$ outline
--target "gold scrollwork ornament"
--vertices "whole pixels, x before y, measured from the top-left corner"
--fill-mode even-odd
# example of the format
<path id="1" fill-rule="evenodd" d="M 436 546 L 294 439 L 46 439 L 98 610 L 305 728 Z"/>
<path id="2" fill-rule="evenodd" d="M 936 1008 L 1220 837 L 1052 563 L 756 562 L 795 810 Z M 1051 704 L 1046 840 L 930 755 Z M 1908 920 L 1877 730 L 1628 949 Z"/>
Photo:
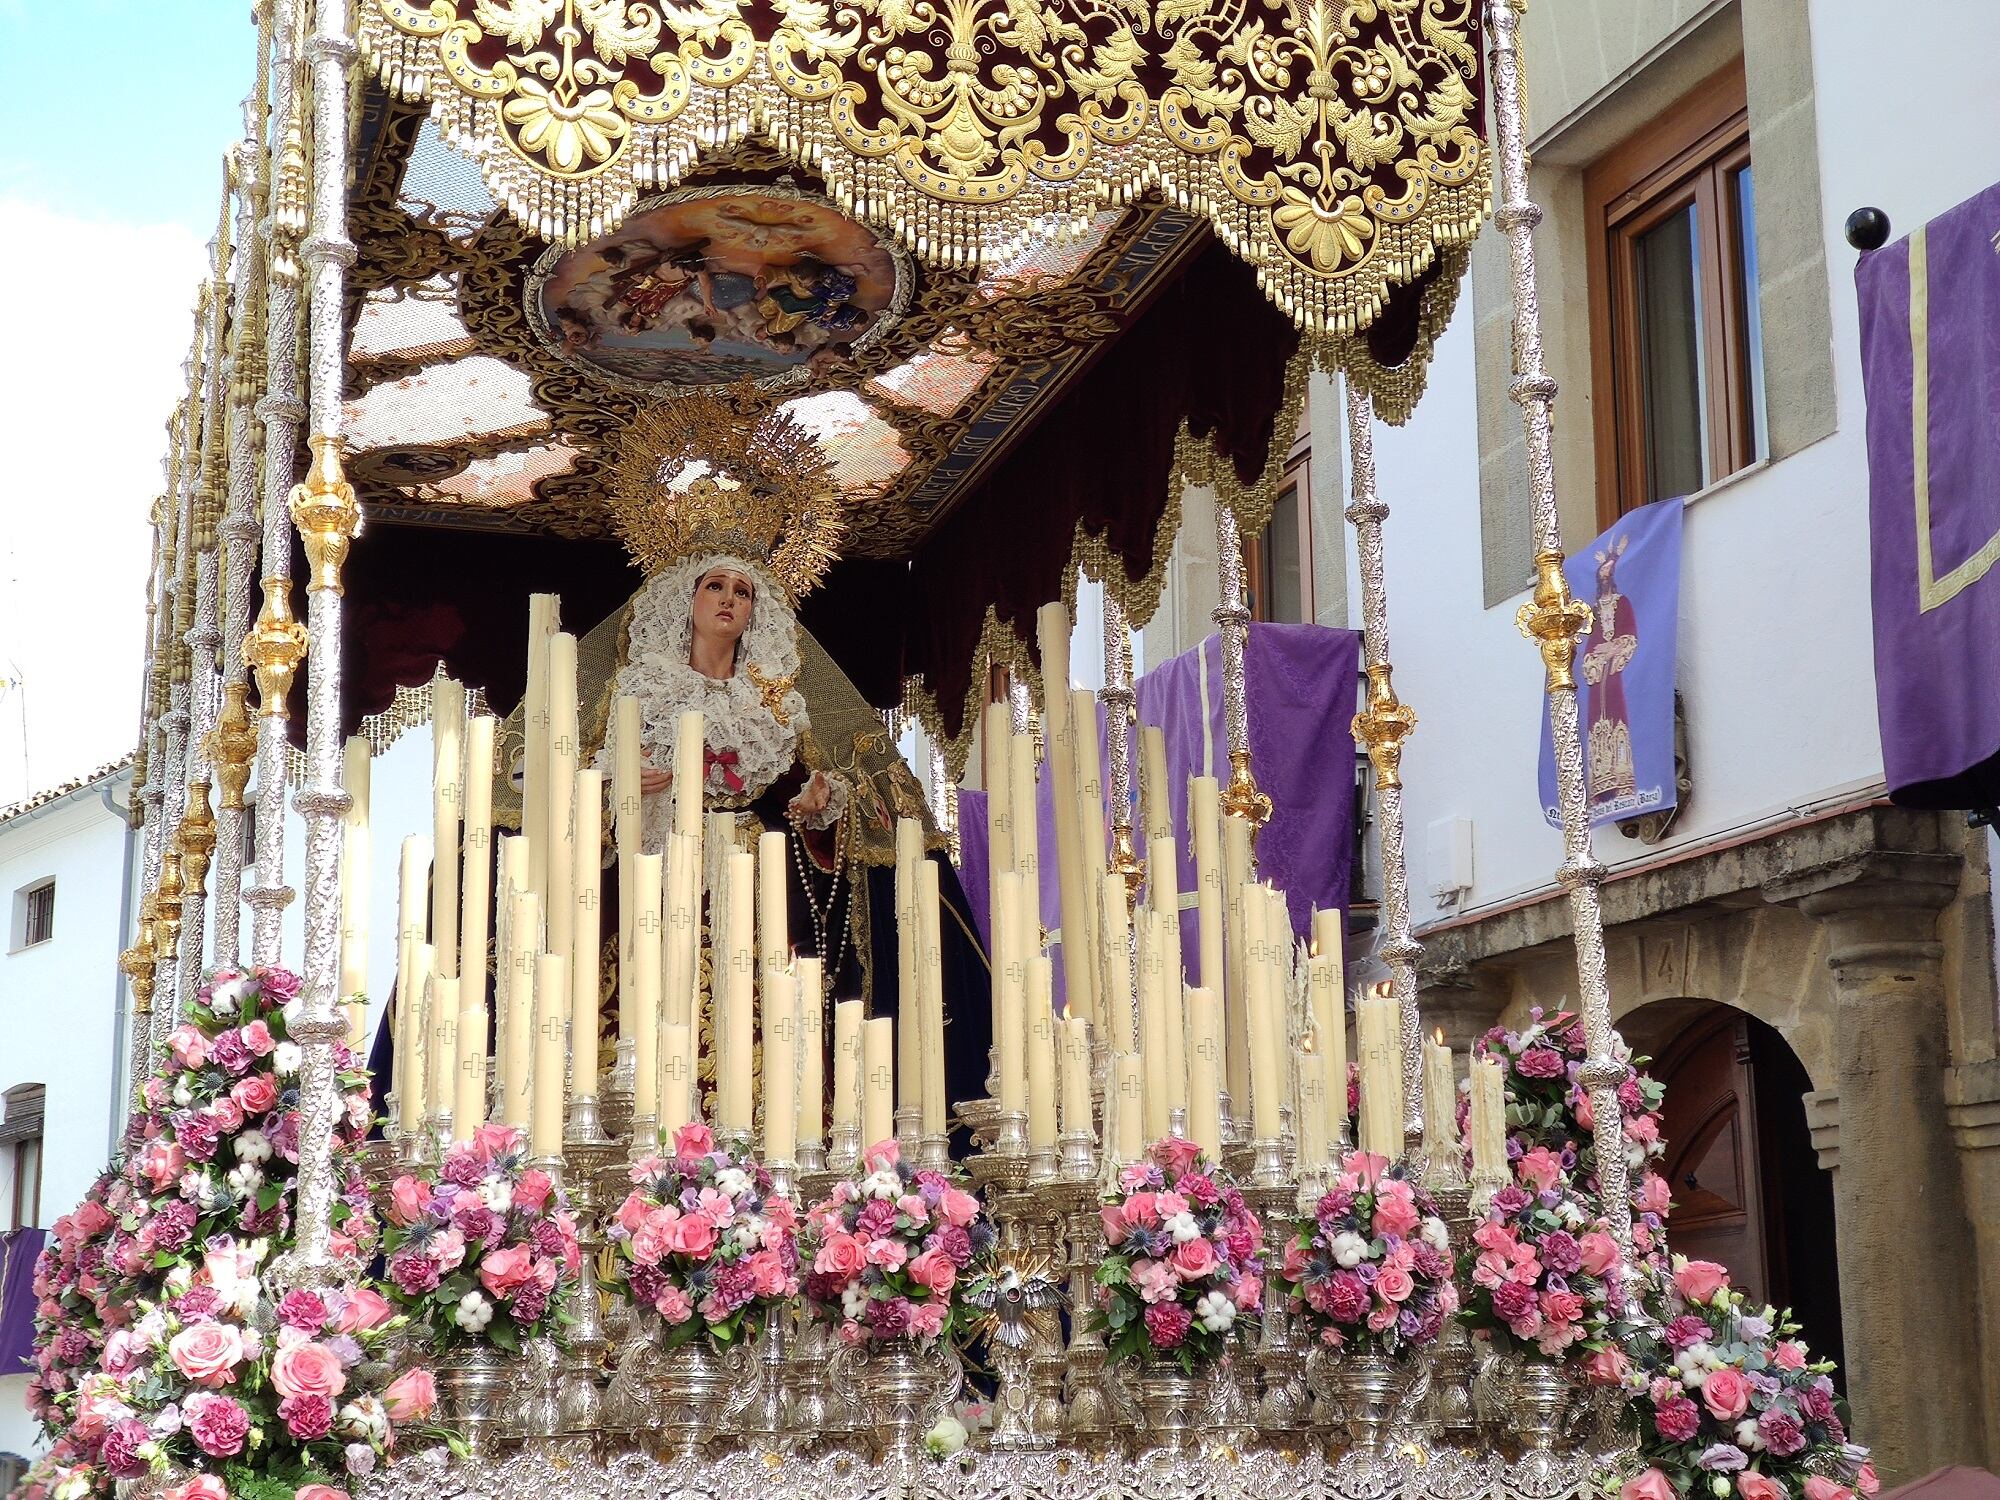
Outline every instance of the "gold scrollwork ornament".
<path id="1" fill-rule="evenodd" d="M 1544 660 L 1547 692 L 1576 689 L 1573 666 L 1576 641 L 1590 630 L 1593 612 L 1588 604 L 1571 596 L 1563 569 L 1566 558 L 1560 550 L 1538 553 L 1534 561 L 1536 579 L 1530 600 L 1520 606 L 1515 619 L 1523 636 L 1535 642 Z"/>
<path id="2" fill-rule="evenodd" d="M 1369 756 L 1375 772 L 1375 787 L 1379 792 L 1400 787 L 1400 756 L 1403 743 L 1415 729 L 1418 721 L 1415 710 L 1400 701 L 1394 689 L 1390 663 L 1380 662 L 1366 667 L 1367 691 L 1364 710 L 1356 715 L 1352 723 L 1352 734 L 1355 741 Z"/>
<path id="3" fill-rule="evenodd" d="M 346 481 L 342 468 L 340 439 L 333 434 L 315 433 L 308 439 L 313 456 L 306 478 L 294 487 L 289 498 L 289 511 L 304 545 L 311 571 L 308 591 L 342 593 L 342 571 L 351 542 L 361 531 L 362 516 L 353 486 Z"/>

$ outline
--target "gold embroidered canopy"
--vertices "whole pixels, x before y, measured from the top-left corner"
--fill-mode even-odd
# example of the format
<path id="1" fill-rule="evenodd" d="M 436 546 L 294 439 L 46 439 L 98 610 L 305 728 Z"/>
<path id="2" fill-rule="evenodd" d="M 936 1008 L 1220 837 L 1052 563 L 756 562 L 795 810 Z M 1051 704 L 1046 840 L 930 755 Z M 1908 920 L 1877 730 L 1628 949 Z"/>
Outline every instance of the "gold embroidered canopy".
<path id="1" fill-rule="evenodd" d="M 570 245 L 618 226 L 645 190 L 676 185 L 708 154 L 756 138 L 817 175 L 833 200 L 931 266 L 984 268 L 1152 191 L 1208 223 L 1303 331 L 1351 336 L 1369 327 L 1394 293 L 1476 232 L 1488 195 L 1475 0 L 507 0 L 361 0 L 363 52 L 389 89 L 429 104 L 448 141 L 473 155 L 492 194 L 541 237 Z"/>

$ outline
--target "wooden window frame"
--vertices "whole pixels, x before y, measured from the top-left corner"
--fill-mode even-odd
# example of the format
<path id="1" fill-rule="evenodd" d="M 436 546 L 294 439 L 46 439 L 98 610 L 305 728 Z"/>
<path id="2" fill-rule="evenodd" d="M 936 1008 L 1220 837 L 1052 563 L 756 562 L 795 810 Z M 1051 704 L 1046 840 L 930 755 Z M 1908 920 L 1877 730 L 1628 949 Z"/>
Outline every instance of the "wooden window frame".
<path id="1" fill-rule="evenodd" d="M 1744 299 L 1741 215 L 1736 193 L 1727 190 L 1751 158 L 1741 59 L 1699 85 L 1667 112 L 1590 167 L 1584 177 L 1599 525 L 1604 528 L 1649 499 L 1634 254 L 1637 238 L 1672 215 L 1696 205 L 1700 269 L 1707 483 L 1714 483 L 1756 461 L 1756 428 Z"/>

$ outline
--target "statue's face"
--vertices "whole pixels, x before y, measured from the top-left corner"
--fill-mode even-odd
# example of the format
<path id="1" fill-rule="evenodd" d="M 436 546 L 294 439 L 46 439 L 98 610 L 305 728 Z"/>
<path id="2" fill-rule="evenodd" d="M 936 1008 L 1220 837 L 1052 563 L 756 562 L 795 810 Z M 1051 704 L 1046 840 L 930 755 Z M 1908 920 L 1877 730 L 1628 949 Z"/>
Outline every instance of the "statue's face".
<path id="1" fill-rule="evenodd" d="M 749 577 L 732 569 L 718 568 L 706 573 L 696 585 L 693 607 L 693 628 L 697 639 L 734 647 L 747 628 L 754 600 L 754 584 Z"/>

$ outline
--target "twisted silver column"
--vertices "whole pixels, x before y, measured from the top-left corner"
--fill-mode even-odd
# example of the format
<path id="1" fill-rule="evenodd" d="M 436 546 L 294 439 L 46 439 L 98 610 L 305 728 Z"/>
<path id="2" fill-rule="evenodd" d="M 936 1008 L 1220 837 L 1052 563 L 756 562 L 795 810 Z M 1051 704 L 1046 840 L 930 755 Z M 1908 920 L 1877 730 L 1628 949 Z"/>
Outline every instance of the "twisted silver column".
<path id="1" fill-rule="evenodd" d="M 1106 683 L 1099 696 L 1105 707 L 1107 757 L 1110 770 L 1108 793 L 1112 832 L 1110 871 L 1124 877 L 1129 893 L 1136 895 L 1144 870 L 1133 831 L 1132 798 L 1132 723 L 1136 696 L 1133 685 L 1130 634 L 1123 606 L 1107 585 L 1103 593 L 1104 675 Z M 1086 871 L 1086 878 L 1096 884 L 1099 872 Z"/>
<path id="2" fill-rule="evenodd" d="M 1561 528 L 1555 495 L 1551 435 L 1556 382 L 1547 374 L 1541 334 L 1532 231 L 1542 212 L 1529 198 L 1517 8 L 1509 0 L 1488 0 L 1485 6 L 1500 197 L 1494 220 L 1507 239 L 1511 267 L 1516 375 L 1509 392 L 1521 411 L 1527 452 L 1536 577 L 1533 595 L 1517 616 L 1522 631 L 1539 645 L 1545 668 L 1564 852 L 1556 877 L 1568 896 L 1574 933 L 1587 1055 L 1579 1076 L 1591 1097 L 1599 1181 L 1611 1226 L 1629 1265 L 1632 1252 L 1629 1190 L 1617 1086 L 1623 1075 L 1608 988 L 1600 895 L 1606 869 L 1592 853 L 1573 663 L 1576 639 L 1589 628 L 1589 606 L 1571 598 L 1564 576 Z"/>
<path id="3" fill-rule="evenodd" d="M 1402 744 L 1415 727 L 1417 715 L 1395 695 L 1390 664 L 1383 526 L 1389 507 L 1379 498 L 1372 441 L 1373 405 L 1370 395 L 1348 381 L 1346 391 L 1351 501 L 1344 513 L 1355 529 L 1362 595 L 1365 702 L 1352 727 L 1356 743 L 1369 754 L 1373 768 L 1383 885 L 1381 957 L 1390 969 L 1392 993 L 1398 1004 L 1404 1093 L 1404 1128 L 1407 1147 L 1413 1153 L 1422 1135 L 1422 1044 L 1417 992 L 1417 962 L 1422 949 L 1412 936 L 1401 794 L 1400 759 Z"/>
<path id="4" fill-rule="evenodd" d="M 197 468 L 199 406 L 195 399 L 205 362 L 206 290 L 197 315 L 197 338 L 190 366 L 190 393 L 180 412 L 181 431 L 170 483 L 179 517 L 176 530 L 180 539 L 173 613 L 165 645 L 171 660 L 167 714 L 163 717 L 166 745 L 165 790 L 162 806 L 163 835 L 161 905 L 171 907 L 170 919 L 161 926 L 164 962 L 157 974 L 151 1039 L 157 1051 L 178 1016 L 180 929 L 184 916 L 183 888 L 179 879 L 179 830 L 187 805 L 186 756 L 190 709 L 188 633 L 192 628 L 196 586 L 194 567 L 198 481 L 189 471 Z M 166 862 L 171 856 L 177 874 L 170 891 L 165 881 Z"/>
<path id="5" fill-rule="evenodd" d="M 305 937 L 300 1016 L 290 1031 L 301 1047 L 298 1244 L 272 1272 L 282 1285 L 322 1285 L 345 1274 L 331 1247 L 331 1218 L 336 1186 L 332 1140 L 340 1104 L 334 1052 L 348 1024 L 337 1007 L 342 819 L 352 801 L 341 785 L 343 760 L 340 718 L 342 573 L 349 544 L 359 528 L 360 509 L 340 467 L 344 278 L 356 255 L 346 232 L 346 163 L 352 62 L 357 51 L 345 0 L 316 0 L 314 33 L 308 45 L 313 84 L 312 232 L 302 247 L 312 277 L 308 392 L 312 458 L 307 478 L 291 492 L 289 504 L 312 570 L 308 586 L 308 633 L 313 645 L 307 708 L 307 785 L 293 800 L 305 823 Z"/>

